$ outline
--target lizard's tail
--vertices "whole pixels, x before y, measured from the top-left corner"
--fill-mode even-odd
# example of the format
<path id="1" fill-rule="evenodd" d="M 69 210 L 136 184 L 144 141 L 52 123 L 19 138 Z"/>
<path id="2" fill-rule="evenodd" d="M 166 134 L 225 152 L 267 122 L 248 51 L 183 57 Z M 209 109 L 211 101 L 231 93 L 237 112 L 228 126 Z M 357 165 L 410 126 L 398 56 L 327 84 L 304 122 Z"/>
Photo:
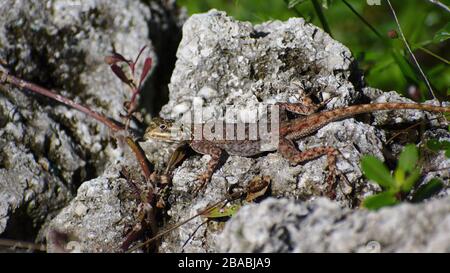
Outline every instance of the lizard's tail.
<path id="1" fill-rule="evenodd" d="M 374 112 L 374 111 L 387 110 L 412 109 L 434 112 L 450 112 L 450 107 L 435 106 L 427 104 L 407 103 L 375 103 L 369 104 L 355 105 L 343 108 L 340 108 L 323 112 L 313 114 L 308 116 L 300 122 L 291 121 L 286 128 L 283 129 L 287 132 L 282 132 L 286 135 L 289 134 L 291 138 L 296 138 L 311 134 L 325 125 L 331 122 L 347 118 L 358 114 Z"/>
<path id="2" fill-rule="evenodd" d="M 371 104 L 366 104 L 350 106 L 343 109 L 338 109 L 327 111 L 329 118 L 334 116 L 338 119 L 344 118 L 359 114 L 366 113 L 383 110 L 413 109 L 426 111 L 433 112 L 450 112 L 450 107 L 445 107 L 432 105 L 428 104 L 408 103 L 375 103 Z"/>

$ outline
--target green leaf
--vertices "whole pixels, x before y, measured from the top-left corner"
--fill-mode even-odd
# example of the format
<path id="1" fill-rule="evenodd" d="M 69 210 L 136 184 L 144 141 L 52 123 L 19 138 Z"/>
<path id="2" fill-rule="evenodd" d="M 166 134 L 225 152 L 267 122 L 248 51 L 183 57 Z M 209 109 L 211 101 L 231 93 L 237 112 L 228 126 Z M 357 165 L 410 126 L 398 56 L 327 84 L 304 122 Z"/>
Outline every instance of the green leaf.
<path id="1" fill-rule="evenodd" d="M 438 150 L 449 149 L 450 147 L 450 141 L 445 140 L 441 141 L 439 141 L 435 139 L 430 139 L 427 143 L 427 147 L 431 149 L 433 151 L 437 152 Z"/>
<path id="2" fill-rule="evenodd" d="M 443 189 L 444 185 L 439 179 L 434 178 L 429 181 L 429 182 L 424 185 L 423 185 L 417 190 L 412 199 L 412 202 L 416 203 L 424 200 L 434 195 Z"/>
<path id="3" fill-rule="evenodd" d="M 398 163 L 398 167 L 406 172 L 410 172 L 413 171 L 418 160 L 418 151 L 415 145 L 413 144 L 409 144 L 404 148 L 399 157 Z"/>
<path id="4" fill-rule="evenodd" d="M 450 158 L 450 142 L 448 141 L 439 141 L 435 139 L 432 139 L 427 142 L 427 147 L 431 150 L 435 152 L 437 152 L 441 150 L 445 150 L 445 153 L 446 157 Z"/>
<path id="5" fill-rule="evenodd" d="M 363 200 L 362 206 L 366 208 L 371 210 L 375 210 L 379 209 L 383 207 L 395 205 L 396 204 L 400 202 L 395 198 L 395 193 L 388 191 L 390 192 L 384 192 L 374 195 L 368 197 Z"/>
<path id="6" fill-rule="evenodd" d="M 396 185 L 395 191 L 399 191 L 401 187 L 404 183 L 405 181 L 406 173 L 403 169 L 399 168 L 396 168 L 394 172 L 394 178 Z"/>
<path id="7" fill-rule="evenodd" d="M 373 156 L 363 156 L 361 163 L 362 169 L 364 173 L 367 178 L 376 182 L 384 188 L 389 189 L 395 186 L 395 182 L 390 173 L 387 167 L 377 158 Z"/>
<path id="8" fill-rule="evenodd" d="M 226 207 L 222 208 L 218 207 L 212 209 L 202 214 L 202 218 L 203 217 L 210 219 L 218 218 L 229 217 L 233 216 L 239 210 L 241 206 L 239 205 L 233 205 Z"/>
<path id="9" fill-rule="evenodd" d="M 450 38 L 450 23 L 447 23 L 445 26 L 436 32 L 433 38 L 433 40 L 435 43 L 439 43 L 444 41 Z"/>
<path id="10" fill-rule="evenodd" d="M 411 172 L 411 173 L 405 180 L 401 186 L 402 191 L 406 193 L 410 192 L 420 177 L 421 173 L 420 170 L 416 169 Z"/>
<path id="11" fill-rule="evenodd" d="M 428 146 L 426 147 L 435 152 L 436 152 L 440 150 L 441 146 L 440 142 L 439 141 L 435 139 L 430 139 L 432 140 L 427 141 L 426 145 Z"/>
<path id="12" fill-rule="evenodd" d="M 443 149 L 449 149 L 450 147 L 450 141 L 447 141 L 445 140 L 440 142 L 442 146 Z"/>

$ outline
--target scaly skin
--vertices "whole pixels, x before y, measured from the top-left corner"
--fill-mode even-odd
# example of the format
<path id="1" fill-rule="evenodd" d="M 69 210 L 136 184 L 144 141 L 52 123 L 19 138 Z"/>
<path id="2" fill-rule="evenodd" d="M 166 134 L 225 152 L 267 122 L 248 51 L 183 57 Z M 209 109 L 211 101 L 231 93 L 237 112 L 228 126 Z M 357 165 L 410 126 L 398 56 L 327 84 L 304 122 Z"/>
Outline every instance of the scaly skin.
<path id="1" fill-rule="evenodd" d="M 293 141 L 300 139 L 311 134 L 331 122 L 344 119 L 358 114 L 367 113 L 384 110 L 391 110 L 412 109 L 433 112 L 450 112 L 450 107 L 442 107 L 425 104 L 405 103 L 382 103 L 355 105 L 322 112 L 313 113 L 319 107 L 300 104 L 278 103 L 282 111 L 289 111 L 305 115 L 307 116 L 287 121 L 281 118 L 279 129 L 279 137 L 278 152 L 292 163 L 297 164 L 317 158 L 323 155 L 327 155 L 327 163 L 329 171 L 327 191 L 327 195 L 332 198 L 334 197 L 333 183 L 334 183 L 336 170 L 335 164 L 338 151 L 335 148 L 326 146 L 312 148 L 302 152 L 297 150 Z M 204 139 L 194 139 L 191 137 L 183 140 L 179 139 L 176 135 L 170 134 L 170 130 L 174 129 L 172 121 L 159 119 L 155 119 L 147 129 L 145 135 L 145 139 L 157 139 L 172 142 L 176 142 L 187 141 L 191 148 L 195 151 L 201 154 L 207 154 L 211 155 L 211 159 L 208 163 L 207 171 L 199 176 L 201 183 L 200 188 L 204 186 L 210 179 L 218 165 L 223 154 L 227 153 L 232 155 L 249 156 L 257 155 L 268 150 L 261 151 L 260 146 L 260 139 L 252 140 L 222 140 L 212 141 Z"/>

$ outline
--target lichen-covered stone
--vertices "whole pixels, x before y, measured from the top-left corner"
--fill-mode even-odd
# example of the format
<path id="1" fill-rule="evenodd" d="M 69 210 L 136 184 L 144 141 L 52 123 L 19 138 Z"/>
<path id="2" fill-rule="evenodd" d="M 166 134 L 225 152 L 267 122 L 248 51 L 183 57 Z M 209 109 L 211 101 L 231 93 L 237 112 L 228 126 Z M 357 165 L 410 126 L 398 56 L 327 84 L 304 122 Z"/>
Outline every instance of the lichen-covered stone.
<path id="1" fill-rule="evenodd" d="M 277 102 L 295 102 L 307 93 L 321 100 L 332 99 L 325 107 L 329 109 L 370 101 L 406 101 L 392 93 L 384 94 L 379 90 L 368 88 L 360 89 L 363 85 L 349 50 L 320 29 L 298 18 L 292 18 L 285 22 L 273 21 L 254 26 L 249 23 L 236 21 L 222 12 L 213 10 L 207 13 L 194 15 L 183 26 L 183 38 L 177 53 L 178 60 L 170 84 L 170 101 L 160 112 L 163 117 L 176 118 L 185 113 L 202 110 L 206 112 L 204 121 L 219 117 L 223 109 L 230 111 L 253 109 L 261 103 L 269 104 Z M 210 155 L 194 155 L 174 171 L 171 209 L 168 213 L 172 216 L 171 224 L 193 216 L 200 210 L 224 197 L 231 185 L 245 186 L 255 175 L 267 175 L 271 177 L 271 195 L 279 197 L 291 197 L 302 200 L 311 200 L 325 193 L 327 172 L 325 156 L 294 166 L 276 152 L 253 158 L 232 156 L 215 172 L 204 193 L 193 199 L 191 192 L 198 182 L 196 176 L 206 169 Z M 343 207 L 357 208 L 364 198 L 380 190 L 378 185 L 370 183 L 364 178 L 360 169 L 360 161 L 363 155 L 372 154 L 383 160 L 385 155 L 384 146 L 387 139 L 385 131 L 372 126 L 369 118 L 364 122 L 352 118 L 329 124 L 312 135 L 298 140 L 297 145 L 300 150 L 321 146 L 333 146 L 341 152 L 337 160 L 339 178 L 336 201 Z M 223 241 L 217 239 L 222 224 L 213 222 L 200 226 L 205 219 L 198 217 L 166 236 L 161 245 L 160 251 L 175 252 L 183 250 L 189 252 L 205 252 L 216 251 Z M 415 111 L 391 111 L 375 114 L 375 124 L 380 125 L 414 122 L 429 115 Z M 242 113 L 240 121 L 247 121 Z"/>
<path id="2" fill-rule="evenodd" d="M 0 52 L 1 64 L 12 74 L 50 89 L 117 120 L 123 112 L 123 103 L 130 98 L 130 92 L 110 70 L 103 58 L 114 50 L 129 58 L 134 58 L 144 45 L 150 47 L 145 54 L 153 59 L 154 73 L 158 75 L 158 79 L 149 77 L 144 91 L 149 97 L 167 83 L 173 61 L 165 56 L 176 49 L 180 26 L 185 14 L 177 9 L 173 1 L 107 1 L 103 0 L 73 1 L 62 0 L 52 1 L 17 1 L 7 0 L 0 5 Z M 38 234 L 40 227 L 71 199 L 81 183 L 102 174 L 107 164 L 119 160 L 123 155 L 121 144 L 117 143 L 105 126 L 77 111 L 40 96 L 2 84 L 0 95 L 0 233 L 9 238 L 33 240 L 37 237 L 43 238 L 44 230 Z M 156 112 L 162 101 L 146 104 L 146 112 Z M 20 235 L 18 225 L 29 225 L 32 230 Z M 164 57 L 164 66 L 159 66 L 159 57 Z M 138 74 L 142 64 L 137 67 Z"/>
<path id="3" fill-rule="evenodd" d="M 259 204 L 254 204 L 244 207 L 226 224 L 222 234 L 217 238 L 220 242 L 219 251 L 228 252 L 450 252 L 450 198 L 447 197 L 420 204 L 403 204 L 373 212 L 365 210 L 352 210 L 341 207 L 336 203 L 324 198 L 319 198 L 313 201 L 305 203 L 285 199 L 277 200 L 272 198 L 265 200 Z"/>
<path id="4" fill-rule="evenodd" d="M 230 156 L 214 174 L 205 191 L 196 196 L 192 192 L 199 182 L 196 177 L 206 169 L 210 155 L 192 155 L 174 170 L 170 195 L 167 201 L 167 217 L 163 229 L 197 214 L 201 210 L 225 197 L 231 187 L 244 187 L 257 175 L 267 175 L 271 177 L 269 194 L 280 199 L 267 201 L 260 205 L 244 205 L 240 216 L 227 225 L 227 231 L 221 236 L 224 222 L 211 221 L 206 224 L 204 218 L 198 217 L 161 238 L 160 252 L 205 252 L 232 251 L 239 248 L 245 251 L 303 251 L 303 247 L 290 242 L 286 245 L 283 236 L 293 233 L 306 235 L 295 229 L 303 224 L 302 219 L 312 214 L 311 229 L 323 222 L 323 236 L 347 215 L 359 215 L 363 220 L 373 214 L 356 210 L 364 198 L 380 190 L 378 186 L 366 180 L 360 170 L 360 158 L 367 153 L 382 159 L 386 158 L 386 146 L 396 155 L 404 143 L 392 142 L 386 145 L 388 131 L 374 125 L 381 126 L 402 123 L 407 124 L 430 116 L 413 111 L 388 112 L 367 115 L 363 118 L 351 118 L 325 126 L 312 135 L 298 140 L 296 144 L 300 150 L 326 145 L 336 147 L 341 153 L 336 161 L 339 177 L 336 201 L 332 202 L 318 197 L 323 195 L 326 187 L 326 161 L 324 157 L 294 166 L 276 152 L 264 154 L 253 158 Z M 320 101 L 331 99 L 324 107 L 330 109 L 370 101 L 404 101 L 393 93 L 385 94 L 373 88 L 362 88 L 363 83 L 349 50 L 320 29 L 296 17 L 285 22 L 273 21 L 254 26 L 249 23 L 237 21 L 223 13 L 214 10 L 207 13 L 192 16 L 183 26 L 183 38 L 177 52 L 177 62 L 169 85 L 170 93 L 169 102 L 162 109 L 161 116 L 175 118 L 193 110 L 194 106 L 203 105 L 207 120 L 219 117 L 223 109 L 234 111 L 245 110 L 238 115 L 241 122 L 249 119 L 248 112 L 261 104 L 272 104 L 278 102 L 297 102 L 300 97 L 309 94 Z M 137 204 L 135 198 L 129 198 L 130 189 L 118 175 L 121 166 L 137 166 L 132 153 L 128 151 L 120 161 L 98 177 L 82 185 L 75 198 L 49 225 L 50 229 L 66 234 L 70 241 L 65 241 L 64 246 L 73 241 L 80 251 L 117 251 L 125 235 L 125 230 L 136 221 L 135 209 Z M 165 169 L 165 163 L 176 145 L 152 141 L 141 143 L 150 161 L 160 170 Z M 368 235 L 352 244 L 323 249 L 327 251 L 366 251 Z M 248 226 L 248 237 L 238 238 L 236 230 L 261 220 L 261 224 L 253 232 Z M 440 154 L 429 154 L 429 166 L 438 167 L 446 166 Z M 425 137 L 448 138 L 448 133 L 441 129 L 426 130 Z M 61 246 L 50 233 L 48 237 L 49 251 L 59 251 Z M 403 214 L 405 205 L 388 209 L 394 214 Z M 433 173 L 441 176 L 448 186 L 448 172 L 441 171 Z M 279 233 L 271 234 L 265 230 L 274 225 L 279 226 Z M 386 218 L 367 218 L 369 224 Z M 264 212 L 276 214 L 273 218 L 261 216 Z M 388 247 L 392 238 L 403 238 L 398 235 L 386 238 Z M 49 161 L 39 160 L 41 166 L 47 166 Z M 382 251 L 396 251 L 393 245 Z M 296 203 L 286 198 L 296 199 L 306 204 Z M 308 245 L 305 251 L 317 251 Z M 373 237 L 380 242 L 385 243 L 380 237 Z M 258 232 L 269 235 L 260 237 Z M 243 246 L 237 243 L 242 238 Z M 84 101 L 90 98 L 81 96 Z M 436 229 L 437 234 L 444 234 Z"/>
<path id="5" fill-rule="evenodd" d="M 133 198 L 130 198 L 131 192 L 125 179 L 119 177 L 119 172 L 116 167 L 110 166 L 102 176 L 86 182 L 79 187 L 76 197 L 53 219 L 47 229 L 47 252 L 116 252 L 123 251 L 119 248 L 125 237 L 127 228 L 133 222 L 135 210 L 137 205 Z M 64 234 L 64 240 L 59 239 L 57 234 Z"/>
<path id="6" fill-rule="evenodd" d="M 247 22 L 238 22 L 224 13 L 213 10 L 208 13 L 192 15 L 183 27 L 183 38 L 177 53 L 177 61 L 170 85 L 170 100 L 161 113 L 164 117 L 176 117 L 191 109 L 194 99 L 200 102 L 211 111 L 212 117 L 216 117 L 224 105 L 239 109 L 255 106 L 260 102 L 271 103 L 282 101 L 296 101 L 299 95 L 304 95 L 305 91 L 315 94 L 319 92 L 340 95 L 338 99 L 328 106 L 337 106 L 353 102 L 360 94 L 354 91 L 354 87 L 348 78 L 353 72 L 352 67 L 353 59 L 349 50 L 318 28 L 305 22 L 303 18 L 291 18 L 287 22 L 273 21 L 254 26 Z"/>

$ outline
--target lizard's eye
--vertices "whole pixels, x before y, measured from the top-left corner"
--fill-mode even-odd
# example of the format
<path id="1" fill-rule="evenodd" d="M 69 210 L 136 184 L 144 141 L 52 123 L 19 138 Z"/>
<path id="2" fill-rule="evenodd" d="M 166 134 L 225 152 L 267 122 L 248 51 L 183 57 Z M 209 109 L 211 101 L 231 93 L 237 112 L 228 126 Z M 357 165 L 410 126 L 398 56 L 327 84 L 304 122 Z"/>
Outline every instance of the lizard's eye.
<path id="1" fill-rule="evenodd" d="M 159 127 L 161 131 L 162 130 L 163 131 L 167 129 L 167 125 L 163 124 L 162 123 Z"/>

